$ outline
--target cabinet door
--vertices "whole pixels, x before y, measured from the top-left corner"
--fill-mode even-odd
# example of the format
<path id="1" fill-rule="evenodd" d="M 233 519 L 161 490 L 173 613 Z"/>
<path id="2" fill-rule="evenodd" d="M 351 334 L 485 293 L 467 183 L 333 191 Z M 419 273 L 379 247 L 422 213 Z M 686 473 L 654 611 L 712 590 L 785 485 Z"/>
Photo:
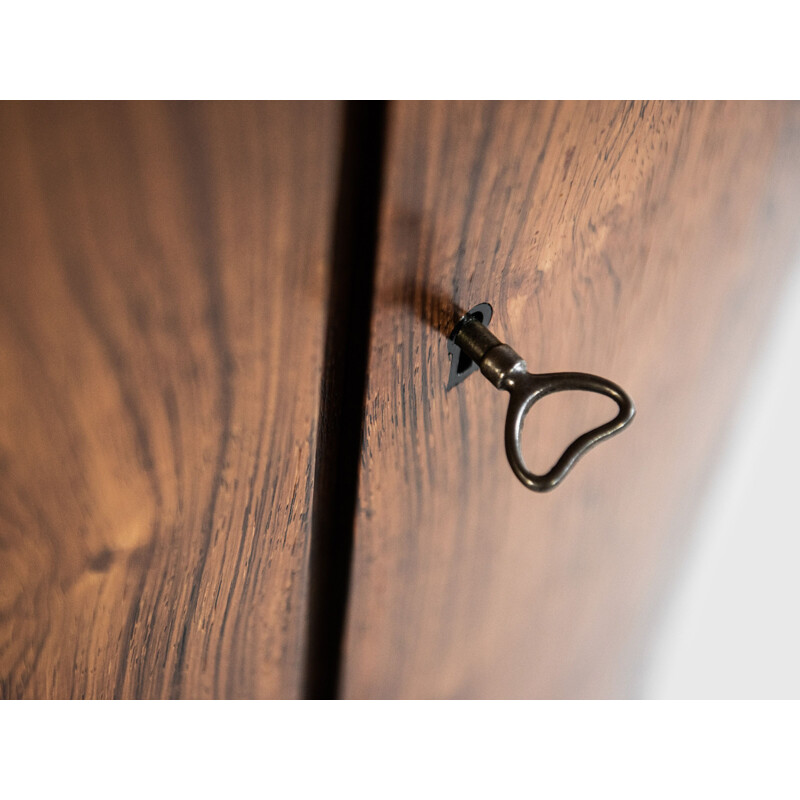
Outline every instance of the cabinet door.
<path id="1" fill-rule="evenodd" d="M 399 103 L 390 110 L 351 588 L 344 646 L 343 693 L 349 697 L 615 697 L 634 695 L 647 645 L 666 586 L 686 543 L 692 517 L 776 289 L 797 245 L 797 212 L 800 205 L 800 110 L 797 105 L 734 103 L 602 103 Z M 460 309 L 485 301 L 494 305 L 493 330 L 521 354 L 533 372 L 582 371 L 609 377 L 630 391 L 639 411 L 630 429 L 587 455 L 557 490 L 536 496 L 516 481 L 505 460 L 502 435 L 507 397 L 477 374 L 446 393 L 449 366 L 445 339 Z M 574 435 L 615 414 L 602 399 L 584 395 L 548 397 L 526 423 L 524 447 L 535 467 L 548 467 Z"/>
<path id="2" fill-rule="evenodd" d="M 341 121 L 338 104 L 7 104 L 0 106 L 0 688 L 3 697 L 292 697 L 301 692 L 310 516 Z"/>

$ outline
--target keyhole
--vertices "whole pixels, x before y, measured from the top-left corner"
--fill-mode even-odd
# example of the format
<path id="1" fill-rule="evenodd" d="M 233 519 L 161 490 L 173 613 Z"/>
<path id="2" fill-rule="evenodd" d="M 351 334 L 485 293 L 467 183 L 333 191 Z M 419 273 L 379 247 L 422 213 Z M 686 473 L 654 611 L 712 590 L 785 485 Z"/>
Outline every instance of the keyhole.
<path id="1" fill-rule="evenodd" d="M 464 352 L 459 349 L 457 367 L 456 377 L 462 377 L 463 375 L 473 364 L 471 360 Z"/>
<path id="2" fill-rule="evenodd" d="M 449 391 L 479 368 L 450 338 L 447 342 L 448 353 L 450 357 L 451 363 L 446 389 Z M 484 325 L 488 325 L 492 316 L 492 306 L 488 303 L 481 303 L 471 308 L 465 317 L 472 316 Z"/>

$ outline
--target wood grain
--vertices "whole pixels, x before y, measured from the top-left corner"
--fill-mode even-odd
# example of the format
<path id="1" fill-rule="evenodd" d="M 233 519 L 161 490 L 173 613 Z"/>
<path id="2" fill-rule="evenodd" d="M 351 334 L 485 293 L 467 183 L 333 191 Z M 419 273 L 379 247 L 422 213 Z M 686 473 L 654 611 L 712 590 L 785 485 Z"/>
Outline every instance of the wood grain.
<path id="1" fill-rule="evenodd" d="M 351 592 L 345 647 L 343 693 L 350 697 L 617 697 L 634 696 L 657 611 L 689 535 L 691 519 L 782 275 L 796 252 L 800 183 L 800 110 L 797 105 L 732 103 L 403 103 L 392 106 L 389 125 L 387 174 L 382 213 Z M 505 460 L 501 437 L 507 398 L 478 375 L 445 394 L 448 365 L 444 336 L 458 312 L 484 300 L 494 304 L 493 331 L 526 358 L 532 372 L 578 370 L 606 376 L 629 390 L 639 410 L 631 429 L 591 452 L 553 494 L 535 496 L 516 482 Z M 548 467 L 575 433 L 613 414 L 613 410 L 559 394 L 525 429 L 533 466 Z"/>
<path id="2" fill-rule="evenodd" d="M 307 549 L 340 129 L 340 107 L 334 104 L 7 104 L 0 107 L 0 511 L 0 693 L 5 697 L 91 698 L 130 697 L 294 697 L 300 690 L 304 643 Z"/>

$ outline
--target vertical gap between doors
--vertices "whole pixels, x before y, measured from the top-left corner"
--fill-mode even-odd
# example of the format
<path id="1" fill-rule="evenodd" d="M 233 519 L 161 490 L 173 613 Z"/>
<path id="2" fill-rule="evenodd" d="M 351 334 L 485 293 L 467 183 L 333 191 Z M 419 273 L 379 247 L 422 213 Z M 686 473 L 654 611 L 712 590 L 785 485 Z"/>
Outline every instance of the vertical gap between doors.
<path id="1" fill-rule="evenodd" d="M 333 246 L 324 367 L 321 394 L 309 560 L 308 613 L 302 695 L 310 700 L 338 698 L 352 555 L 365 396 L 386 125 L 386 102 L 346 102 Z"/>

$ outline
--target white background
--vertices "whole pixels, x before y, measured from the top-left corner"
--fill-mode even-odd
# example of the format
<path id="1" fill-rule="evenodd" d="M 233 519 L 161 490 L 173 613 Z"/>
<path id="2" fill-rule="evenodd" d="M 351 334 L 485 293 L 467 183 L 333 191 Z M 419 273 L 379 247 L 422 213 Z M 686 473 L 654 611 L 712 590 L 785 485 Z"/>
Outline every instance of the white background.
<path id="1" fill-rule="evenodd" d="M 765 345 L 752 367 L 732 436 L 719 457 L 712 488 L 701 513 L 687 566 L 671 602 L 645 687 L 645 697 L 687 699 L 800 699 L 800 394 L 800 264 L 794 270 L 774 314 Z"/>

